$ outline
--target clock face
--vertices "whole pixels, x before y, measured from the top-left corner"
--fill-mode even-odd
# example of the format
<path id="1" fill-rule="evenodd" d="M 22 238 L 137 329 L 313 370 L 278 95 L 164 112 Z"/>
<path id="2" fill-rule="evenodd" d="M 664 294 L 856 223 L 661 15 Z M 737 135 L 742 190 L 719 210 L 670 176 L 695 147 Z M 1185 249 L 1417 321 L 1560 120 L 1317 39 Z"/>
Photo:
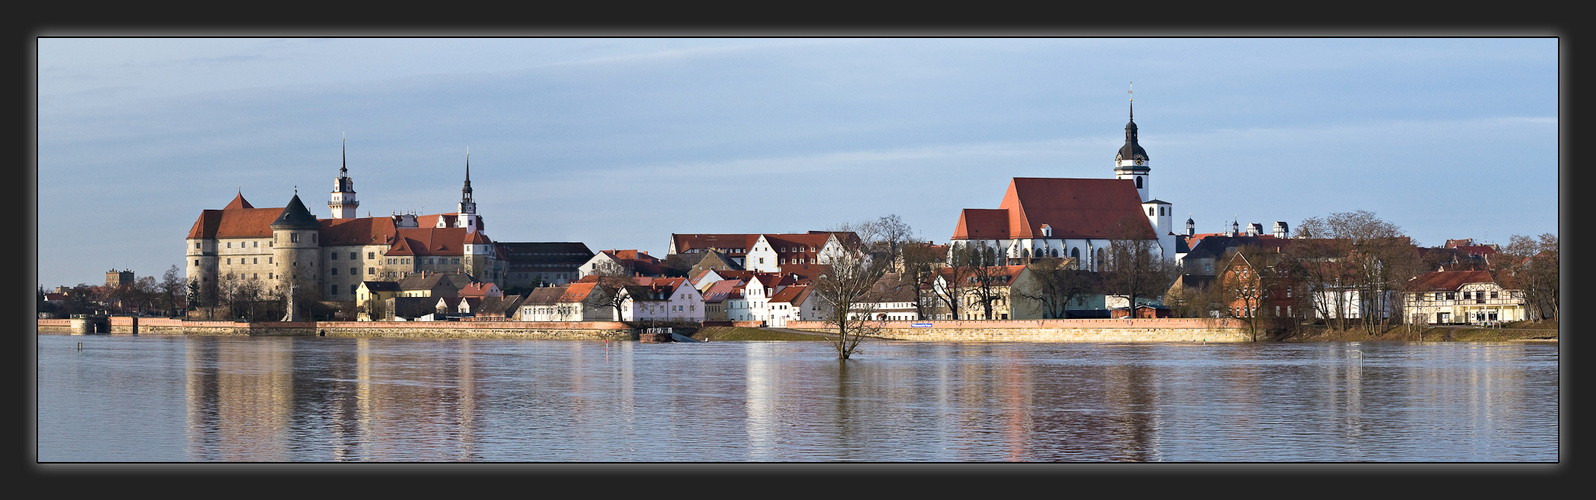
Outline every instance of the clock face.
<path id="1" fill-rule="evenodd" d="M 1145 160 L 1143 159 L 1137 159 L 1135 162 L 1136 165 L 1143 165 L 1145 164 Z"/>

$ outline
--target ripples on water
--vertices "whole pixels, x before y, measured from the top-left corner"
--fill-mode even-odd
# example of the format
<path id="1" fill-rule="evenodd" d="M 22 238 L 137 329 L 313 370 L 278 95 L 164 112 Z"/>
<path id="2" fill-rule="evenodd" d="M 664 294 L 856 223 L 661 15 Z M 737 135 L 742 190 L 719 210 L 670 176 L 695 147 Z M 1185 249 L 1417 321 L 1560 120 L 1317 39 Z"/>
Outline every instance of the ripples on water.
<path id="1" fill-rule="evenodd" d="M 718 342 L 690 344 L 584 341 L 102 336 L 40 335 L 38 339 L 38 460 L 45 462 L 311 461 L 708 462 L 781 461 L 1038 461 L 1303 462 L 1337 461 L 1430 462 L 1554 462 L 1558 460 L 1558 345 L 1450 343 L 1184 344 L 868 343 L 859 358 L 839 365 L 829 344 L 818 342 Z"/>

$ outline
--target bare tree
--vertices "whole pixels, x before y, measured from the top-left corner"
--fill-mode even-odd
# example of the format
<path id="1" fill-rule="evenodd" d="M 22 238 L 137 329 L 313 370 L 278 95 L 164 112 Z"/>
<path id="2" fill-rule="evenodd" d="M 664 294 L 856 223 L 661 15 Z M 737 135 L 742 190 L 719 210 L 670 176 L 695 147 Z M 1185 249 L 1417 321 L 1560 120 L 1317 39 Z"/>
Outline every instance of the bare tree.
<path id="1" fill-rule="evenodd" d="M 1315 302 L 1315 307 L 1328 323 L 1341 330 L 1347 329 L 1355 316 L 1359 326 L 1370 334 L 1383 330 L 1398 313 L 1395 292 L 1425 268 L 1416 248 L 1395 224 L 1381 219 L 1371 212 L 1360 211 L 1332 213 L 1328 218 L 1311 217 L 1298 226 L 1298 239 L 1294 241 L 1290 257 L 1296 261 L 1297 277 Z"/>
<path id="2" fill-rule="evenodd" d="M 182 273 L 177 266 L 173 265 L 164 273 L 158 286 L 161 296 L 161 304 L 166 316 L 170 316 L 174 314 L 180 299 L 185 296 L 186 287 L 182 277 Z"/>
<path id="3" fill-rule="evenodd" d="M 1111 239 L 1103 275 L 1104 291 L 1110 294 L 1126 296 L 1132 317 L 1135 313 L 1138 298 L 1162 296 L 1179 276 L 1181 270 L 1173 261 L 1159 254 L 1160 248 L 1146 219 L 1138 217 L 1129 217 L 1120 221 L 1116 236 Z"/>
<path id="4" fill-rule="evenodd" d="M 623 319 L 623 310 L 628 301 L 628 295 L 621 293 L 627 287 L 639 285 L 635 276 L 622 269 L 610 266 L 605 266 L 596 269 L 592 276 L 596 277 L 597 283 L 595 292 L 602 294 L 603 303 L 613 309 L 615 321 Z"/>
<path id="5" fill-rule="evenodd" d="M 985 244 L 965 242 L 961 243 L 950 243 L 947 265 L 939 270 L 940 285 L 933 288 L 934 295 L 947 309 L 952 320 L 962 319 L 966 290 L 974 283 L 976 270 L 983 265 Z"/>
<path id="6" fill-rule="evenodd" d="M 811 282 L 813 293 L 828 310 L 827 320 L 836 330 L 833 342 L 839 360 L 847 360 L 856 352 L 860 343 L 865 337 L 874 336 L 879 333 L 881 320 L 874 318 L 874 303 L 868 299 L 871 290 L 887 271 L 890 264 L 888 260 L 871 258 L 869 250 L 875 241 L 862 239 L 845 244 L 841 251 L 832 256 L 829 271 L 820 275 Z"/>
<path id="7" fill-rule="evenodd" d="M 1012 276 L 1010 267 L 999 265 L 974 266 L 971 276 L 974 280 L 968 287 L 966 297 L 981 308 L 983 320 L 994 320 L 996 305 L 1007 299 L 1006 292 Z"/>
<path id="8" fill-rule="evenodd" d="M 928 299 L 935 293 L 930 287 L 940 269 L 945 266 L 945 253 L 942 247 L 918 240 L 910 240 L 905 242 L 900 250 L 897 267 L 904 282 L 915 284 L 915 304 L 918 318 L 930 318 L 931 313 Z"/>
<path id="9" fill-rule="evenodd" d="M 1560 279 L 1560 254 L 1557 234 L 1545 233 L 1535 238 L 1514 234 L 1505 248 L 1503 266 L 1516 287 L 1520 288 L 1524 296 L 1528 319 L 1537 322 L 1548 318 L 1559 321 Z"/>
<path id="10" fill-rule="evenodd" d="M 1043 317 L 1049 319 L 1059 319 L 1066 318 L 1068 309 L 1070 303 L 1097 291 L 1098 285 L 1095 274 L 1076 269 L 1078 263 L 1073 259 L 1060 259 L 1044 258 L 1029 264 L 1029 271 L 1032 277 L 1029 285 L 1017 287 L 1010 291 L 1014 296 L 1036 302 L 1041 308 Z"/>

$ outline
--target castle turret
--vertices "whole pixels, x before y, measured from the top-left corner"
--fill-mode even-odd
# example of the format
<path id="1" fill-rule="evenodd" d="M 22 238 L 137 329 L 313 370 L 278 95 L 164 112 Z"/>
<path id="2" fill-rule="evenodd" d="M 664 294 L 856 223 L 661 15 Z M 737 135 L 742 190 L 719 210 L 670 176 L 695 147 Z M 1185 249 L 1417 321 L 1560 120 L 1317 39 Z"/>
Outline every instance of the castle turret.
<path id="1" fill-rule="evenodd" d="M 307 290 L 319 290 L 319 262 L 320 255 L 318 238 L 321 225 L 301 201 L 296 192 L 279 217 L 270 225 L 273 235 L 272 245 L 277 277 L 284 291 L 296 288 L 302 293 Z"/>
<path id="2" fill-rule="evenodd" d="M 353 185 L 352 178 L 348 177 L 347 164 L 347 148 L 345 143 L 339 174 L 335 179 L 334 188 L 331 194 L 328 205 L 331 210 L 333 219 L 352 219 L 357 218 L 356 210 L 359 205 Z"/>
<path id="3" fill-rule="evenodd" d="M 468 232 L 474 232 L 482 228 L 480 218 L 477 214 L 469 174 L 469 152 L 467 152 L 464 184 L 462 190 L 462 197 L 458 209 L 458 215 L 456 219 L 456 227 L 462 227 L 467 228 Z"/>

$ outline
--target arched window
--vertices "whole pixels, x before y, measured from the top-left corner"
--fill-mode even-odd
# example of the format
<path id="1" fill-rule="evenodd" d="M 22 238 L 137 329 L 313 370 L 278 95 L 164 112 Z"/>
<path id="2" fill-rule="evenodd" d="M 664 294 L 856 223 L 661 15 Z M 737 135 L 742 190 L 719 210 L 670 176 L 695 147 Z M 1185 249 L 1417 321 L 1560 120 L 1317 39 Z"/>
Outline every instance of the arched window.
<path id="1" fill-rule="evenodd" d="M 1149 207 L 1148 210 L 1148 215 L 1151 216 L 1155 215 L 1155 210 L 1153 207 Z"/>
<path id="2" fill-rule="evenodd" d="M 1080 250 L 1078 247 L 1073 249 L 1070 252 L 1070 256 L 1078 260 L 1080 259 Z"/>
<path id="3" fill-rule="evenodd" d="M 1137 176 L 1136 178 L 1135 176 L 1136 187 L 1139 189 L 1143 188 L 1143 179 L 1141 176 Z"/>

